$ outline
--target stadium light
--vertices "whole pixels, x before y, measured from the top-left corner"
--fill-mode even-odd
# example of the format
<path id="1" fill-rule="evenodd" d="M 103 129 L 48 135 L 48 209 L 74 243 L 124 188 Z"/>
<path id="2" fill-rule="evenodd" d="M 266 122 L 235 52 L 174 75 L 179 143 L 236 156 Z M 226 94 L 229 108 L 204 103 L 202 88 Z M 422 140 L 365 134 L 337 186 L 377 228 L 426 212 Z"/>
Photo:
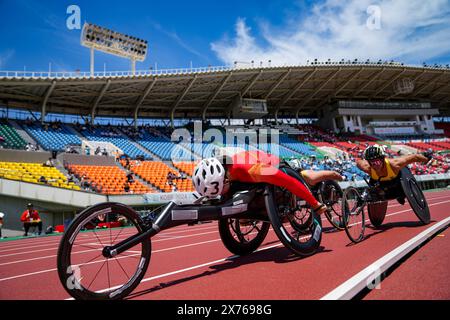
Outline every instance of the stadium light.
<path id="1" fill-rule="evenodd" d="M 127 35 L 89 23 L 85 23 L 81 35 L 81 45 L 90 48 L 91 52 L 90 70 L 93 77 L 94 73 L 94 51 L 96 50 L 117 56 L 130 59 L 133 76 L 135 73 L 135 65 L 137 60 L 141 62 L 145 60 L 148 50 L 148 41 Z"/>

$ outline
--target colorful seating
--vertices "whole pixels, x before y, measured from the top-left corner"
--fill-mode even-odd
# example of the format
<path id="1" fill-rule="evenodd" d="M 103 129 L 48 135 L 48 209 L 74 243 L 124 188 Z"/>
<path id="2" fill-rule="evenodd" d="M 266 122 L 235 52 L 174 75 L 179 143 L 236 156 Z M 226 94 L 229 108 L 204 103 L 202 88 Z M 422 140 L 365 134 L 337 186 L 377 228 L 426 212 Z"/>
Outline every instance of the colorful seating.
<path id="1" fill-rule="evenodd" d="M 67 181 L 67 177 L 57 169 L 53 167 L 44 167 L 42 164 L 32 163 L 1 162 L 0 163 L 0 177 L 2 178 L 44 185 L 48 185 L 67 189 L 80 190 L 80 187 Z M 42 176 L 47 180 L 47 184 L 39 181 Z"/>
<path id="2" fill-rule="evenodd" d="M 18 149 L 20 150 L 25 148 L 26 144 L 26 143 L 23 139 L 13 127 L 9 125 L 6 121 L 2 120 L 0 123 L 0 137 L 2 137 L 2 141 L 0 141 L 0 146 L 1 144 L 3 148 L 8 149 Z"/>
<path id="3" fill-rule="evenodd" d="M 78 177 L 80 181 L 84 175 L 92 187 L 96 189 L 99 193 L 113 195 L 126 194 L 124 187 L 127 180 L 126 172 L 115 166 L 99 166 L 77 165 L 68 164 L 67 169 Z M 130 188 L 130 193 L 138 194 L 153 193 L 154 191 L 135 179 L 134 182 L 129 184 Z"/>
<path id="4" fill-rule="evenodd" d="M 43 126 L 39 123 L 34 123 L 31 125 L 23 125 L 27 133 L 31 135 L 45 150 L 56 150 L 60 151 L 65 150 L 66 145 L 81 145 L 81 141 L 79 137 L 68 129 L 65 125 L 47 125 L 47 124 Z"/>
<path id="5" fill-rule="evenodd" d="M 155 186 L 164 192 L 172 192 L 173 190 L 172 186 L 169 185 L 167 177 L 170 171 L 172 173 L 177 177 L 179 177 L 179 173 L 172 169 L 164 163 L 160 162 L 142 162 L 139 166 L 135 166 L 130 169 L 141 178 Z M 178 192 L 193 192 L 194 188 L 192 184 L 192 180 L 190 178 L 182 179 L 177 178 L 172 180 L 176 184 L 176 188 Z"/>

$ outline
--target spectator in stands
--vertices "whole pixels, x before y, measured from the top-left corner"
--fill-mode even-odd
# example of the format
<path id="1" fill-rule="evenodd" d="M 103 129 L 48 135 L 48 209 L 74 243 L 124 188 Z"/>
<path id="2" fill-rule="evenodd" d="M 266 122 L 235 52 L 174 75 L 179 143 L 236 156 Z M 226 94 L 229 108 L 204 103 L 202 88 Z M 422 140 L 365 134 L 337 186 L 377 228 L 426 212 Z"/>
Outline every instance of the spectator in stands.
<path id="1" fill-rule="evenodd" d="M 48 181 L 47 180 L 45 177 L 46 176 L 41 176 L 38 181 L 41 183 L 47 184 Z"/>
<path id="2" fill-rule="evenodd" d="M 24 236 L 28 236 L 29 227 L 36 226 L 38 227 L 38 234 L 41 235 L 42 231 L 42 221 L 38 213 L 34 208 L 32 203 L 28 203 L 27 208 L 22 214 L 21 218 L 21 222 L 23 222 L 24 226 L 25 233 Z"/>
<path id="3" fill-rule="evenodd" d="M 169 172 L 167 176 L 167 182 L 169 185 L 173 185 L 173 180 L 177 178 L 176 177 L 172 172 Z"/>
<path id="4" fill-rule="evenodd" d="M 95 155 L 99 155 L 101 153 L 101 149 L 100 146 L 98 146 L 95 151 Z"/>
<path id="5" fill-rule="evenodd" d="M 127 180 L 129 183 L 133 183 L 134 182 L 134 178 L 132 173 L 130 171 L 127 175 Z"/>
<path id="6" fill-rule="evenodd" d="M 127 180 L 124 185 L 124 192 L 126 193 L 130 193 L 130 184 Z"/>
<path id="7" fill-rule="evenodd" d="M 5 214 L 1 212 L 0 213 L 0 239 L 3 239 L 2 234 L 3 221 Z"/>
<path id="8" fill-rule="evenodd" d="M 104 156 L 108 156 L 108 152 L 107 152 L 106 148 L 103 148 L 102 155 Z"/>
<path id="9" fill-rule="evenodd" d="M 91 185 L 88 179 L 85 175 L 83 175 L 80 182 L 81 187 L 86 191 L 89 191 L 91 186 Z"/>
<path id="10" fill-rule="evenodd" d="M 51 158 L 50 158 L 42 165 L 45 167 L 54 167 L 53 159 Z"/>
<path id="11" fill-rule="evenodd" d="M 127 171 L 131 170 L 131 165 L 129 157 L 126 157 L 125 159 L 125 163 L 124 167 Z"/>

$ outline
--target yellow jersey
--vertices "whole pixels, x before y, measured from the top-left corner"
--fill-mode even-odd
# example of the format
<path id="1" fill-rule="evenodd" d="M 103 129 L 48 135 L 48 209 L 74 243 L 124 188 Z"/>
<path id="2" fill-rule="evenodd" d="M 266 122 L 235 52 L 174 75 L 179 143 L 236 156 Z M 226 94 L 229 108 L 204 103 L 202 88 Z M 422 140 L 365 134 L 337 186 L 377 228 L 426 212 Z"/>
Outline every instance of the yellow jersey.
<path id="1" fill-rule="evenodd" d="M 370 177 L 374 180 L 378 181 L 380 179 L 380 181 L 391 181 L 395 179 L 398 175 L 399 174 L 395 174 L 388 159 L 386 157 L 384 160 L 386 165 L 387 171 L 387 176 L 382 177 L 380 178 L 372 167 L 371 170 Z"/>

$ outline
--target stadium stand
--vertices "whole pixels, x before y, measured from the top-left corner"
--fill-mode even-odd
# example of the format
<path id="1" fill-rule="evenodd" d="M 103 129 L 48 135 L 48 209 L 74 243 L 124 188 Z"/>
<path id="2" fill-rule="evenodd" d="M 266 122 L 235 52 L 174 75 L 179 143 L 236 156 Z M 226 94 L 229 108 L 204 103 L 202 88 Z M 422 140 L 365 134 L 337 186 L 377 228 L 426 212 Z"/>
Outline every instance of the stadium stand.
<path id="1" fill-rule="evenodd" d="M 299 153 L 302 155 L 307 156 L 318 156 L 318 155 L 314 150 L 314 149 L 307 145 L 298 141 L 292 139 L 285 135 L 281 135 L 283 136 L 280 136 L 280 141 L 281 145 L 282 145 Z"/>
<path id="2" fill-rule="evenodd" d="M 70 131 L 66 126 L 60 123 L 45 124 L 43 125 L 37 122 L 33 122 L 32 124 L 22 124 L 22 126 L 28 134 L 29 134 L 46 150 L 57 150 L 59 151 L 64 150 L 67 145 L 81 145 L 81 141 L 79 137 L 75 134 Z"/>
<path id="3" fill-rule="evenodd" d="M 67 177 L 60 171 L 53 167 L 46 167 L 41 164 L 33 163 L 4 162 L 0 162 L 0 177 L 5 179 L 16 180 L 30 183 L 41 184 L 68 189 L 79 190 L 81 188 L 71 181 L 69 184 Z M 41 177 L 44 177 L 46 182 L 42 182 Z"/>
<path id="4" fill-rule="evenodd" d="M 132 172 L 147 182 L 151 184 L 156 187 L 163 192 L 171 192 L 175 190 L 179 192 L 193 192 L 194 190 L 191 179 L 187 178 L 185 179 L 181 179 L 179 173 L 174 170 L 164 163 L 162 162 L 150 162 L 146 161 L 137 166 L 134 166 L 131 168 Z M 168 178 L 170 172 L 177 178 L 172 179 L 176 186 L 176 190 L 171 186 Z"/>
<path id="5" fill-rule="evenodd" d="M 10 126 L 3 118 L 0 122 L 0 136 L 3 140 L 0 140 L 0 144 L 3 148 L 8 149 L 14 149 L 23 150 L 25 147 L 26 143 L 23 139 L 12 126 Z"/>
<path id="6" fill-rule="evenodd" d="M 171 158 L 172 151 L 175 146 L 175 144 L 166 138 L 160 136 L 156 136 L 147 131 L 141 131 L 141 135 L 136 141 L 145 148 L 153 153 L 163 160 L 170 160 Z"/>
<path id="7" fill-rule="evenodd" d="M 80 132 L 89 140 L 94 141 L 109 142 L 113 144 L 119 148 L 127 155 L 131 158 L 135 159 L 140 156 L 142 156 L 146 159 L 152 159 L 152 156 L 148 153 L 138 148 L 133 144 L 131 140 L 126 137 L 126 136 L 121 134 L 117 128 L 109 126 L 101 126 L 103 127 L 87 128 Z"/>
<path id="8" fill-rule="evenodd" d="M 93 189 L 93 191 L 103 194 L 115 195 L 122 194 L 126 194 L 125 187 L 127 176 L 125 172 L 116 166 L 94 166 L 76 165 L 69 164 L 65 167 L 69 172 L 75 175 L 81 182 L 81 186 L 87 189 Z M 130 193 L 138 194 L 153 193 L 154 191 L 137 180 L 133 180 L 135 181 L 129 184 L 130 189 Z M 87 181 L 88 184 L 82 185 Z"/>
<path id="9" fill-rule="evenodd" d="M 446 137 L 449 138 L 450 138 L 450 123 L 440 122 L 435 122 L 435 128 L 438 129 L 443 130 Z"/>
<path id="10" fill-rule="evenodd" d="M 172 162 L 173 166 L 179 171 L 184 173 L 190 177 L 192 177 L 196 164 L 195 162 Z"/>

